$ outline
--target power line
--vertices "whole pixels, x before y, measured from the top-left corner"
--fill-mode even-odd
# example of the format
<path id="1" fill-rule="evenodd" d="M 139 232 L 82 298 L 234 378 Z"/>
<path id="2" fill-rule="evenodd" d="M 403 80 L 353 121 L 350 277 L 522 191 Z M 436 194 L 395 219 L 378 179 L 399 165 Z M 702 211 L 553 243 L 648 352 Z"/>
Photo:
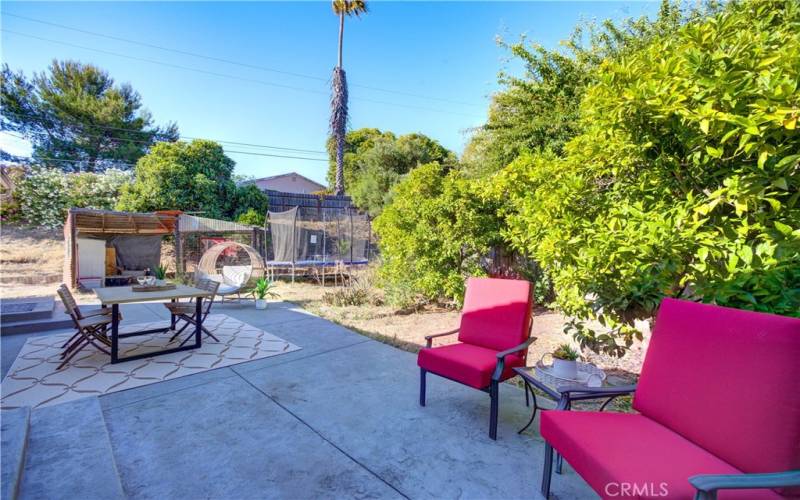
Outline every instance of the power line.
<path id="1" fill-rule="evenodd" d="M 263 71 L 319 81 L 328 82 L 328 78 L 282 70 L 208 55 L 179 49 L 171 48 L 140 41 L 96 32 L 52 22 L 11 13 L 4 13 L 4 15 L 51 26 L 99 37 L 123 42 L 194 57 Z M 468 106 L 485 107 L 483 104 L 479 104 L 407 92 L 351 83 L 350 86 L 376 91 L 418 98 Z"/>
<path id="2" fill-rule="evenodd" d="M 202 138 L 180 135 L 179 138 L 190 140 L 208 140 L 220 143 L 252 147 L 281 150 L 286 151 L 302 153 L 312 153 L 328 155 L 328 151 L 302 149 L 296 148 L 273 146 L 241 142 Z M 96 128 L 106 130 L 122 131 L 127 133 L 149 135 L 155 133 L 149 132 L 132 130 L 119 127 L 115 127 L 103 125 L 90 125 L 89 128 Z M 107 137 L 89 134 L 83 134 L 87 137 L 100 138 L 111 140 L 135 142 L 145 144 L 151 144 L 151 141 L 140 140 L 116 137 Z M 46 124 L 44 121 L 33 116 L 14 112 L 3 111 L 2 114 L 6 114 L 29 119 L 39 122 L 41 124 Z M 82 124 L 74 124 L 86 131 L 86 127 Z M 30 132 L 33 134 L 37 134 L 47 135 L 41 132 Z"/>
<path id="3" fill-rule="evenodd" d="M 2 28 L 0 31 L 11 34 L 47 42 L 81 49 L 133 60 L 209 75 L 263 85 L 328 96 L 327 92 L 264 81 L 234 75 L 173 64 L 155 60 L 108 51 L 62 41 L 45 38 Z M 475 118 L 475 115 L 464 113 L 426 107 L 396 103 L 360 97 L 352 97 L 353 100 L 418 110 L 455 115 L 465 116 Z"/>
<path id="4" fill-rule="evenodd" d="M 45 157 L 39 157 L 35 158 L 31 157 L 27 160 L 36 161 L 54 161 L 59 162 L 78 163 L 82 163 L 90 161 L 88 160 L 76 160 L 64 159 Z M 104 162 L 108 162 L 114 165 L 123 165 L 131 167 L 135 167 L 135 164 L 108 159 L 97 159 L 97 161 Z"/>
<path id="5" fill-rule="evenodd" d="M 315 161 L 328 161 L 328 159 L 303 157 L 287 155 L 280 155 L 265 153 L 230 150 L 222 148 L 226 154 L 242 154 L 254 156 L 270 157 L 290 159 L 297 159 Z M 146 144 L 151 144 L 151 142 L 132 139 L 120 138 L 106 138 L 102 136 L 92 135 L 87 135 L 87 137 L 100 138 L 121 142 L 128 142 Z M 5 131 L 5 133 L 21 139 L 26 139 L 24 136 Z"/>
<path id="6" fill-rule="evenodd" d="M 321 161 L 328 162 L 328 159 L 314 158 L 303 157 L 291 156 L 277 155 L 262 153 L 241 151 L 225 150 L 226 153 L 243 154 L 247 155 L 272 157 L 281 158 L 298 159 L 316 161 Z"/>

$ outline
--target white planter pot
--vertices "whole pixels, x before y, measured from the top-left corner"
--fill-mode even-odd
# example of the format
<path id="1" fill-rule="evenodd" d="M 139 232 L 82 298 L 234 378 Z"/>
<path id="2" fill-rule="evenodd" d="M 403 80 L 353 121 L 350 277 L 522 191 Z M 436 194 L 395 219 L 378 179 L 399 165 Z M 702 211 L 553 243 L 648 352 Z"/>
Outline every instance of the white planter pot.
<path id="1" fill-rule="evenodd" d="M 577 361 L 572 361 L 557 359 L 553 359 L 552 371 L 553 375 L 561 378 L 570 379 L 577 379 Z"/>
<path id="2" fill-rule="evenodd" d="M 255 304 L 256 309 L 258 309 L 262 310 L 267 308 L 267 300 L 265 299 L 256 299 Z"/>

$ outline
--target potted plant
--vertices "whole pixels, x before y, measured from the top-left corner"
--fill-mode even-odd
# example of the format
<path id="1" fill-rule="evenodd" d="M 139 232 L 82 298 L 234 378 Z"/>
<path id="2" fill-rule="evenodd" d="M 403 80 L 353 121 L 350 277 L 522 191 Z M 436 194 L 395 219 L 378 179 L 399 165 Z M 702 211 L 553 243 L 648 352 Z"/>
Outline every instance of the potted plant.
<path id="1" fill-rule="evenodd" d="M 263 277 L 257 280 L 253 291 L 255 298 L 255 303 L 256 309 L 267 309 L 267 297 L 271 297 L 275 298 L 280 297 L 278 293 L 274 291 L 275 283 Z"/>
<path id="2" fill-rule="evenodd" d="M 160 265 L 154 269 L 154 275 L 157 281 L 157 284 L 162 285 L 164 284 L 164 281 L 166 277 L 166 273 L 167 271 L 165 266 L 161 265 Z"/>
<path id="3" fill-rule="evenodd" d="M 568 344 L 562 344 L 551 354 L 553 358 L 552 372 L 555 376 L 566 379 L 577 379 L 577 360 L 579 357 L 579 353 L 572 347 Z"/>

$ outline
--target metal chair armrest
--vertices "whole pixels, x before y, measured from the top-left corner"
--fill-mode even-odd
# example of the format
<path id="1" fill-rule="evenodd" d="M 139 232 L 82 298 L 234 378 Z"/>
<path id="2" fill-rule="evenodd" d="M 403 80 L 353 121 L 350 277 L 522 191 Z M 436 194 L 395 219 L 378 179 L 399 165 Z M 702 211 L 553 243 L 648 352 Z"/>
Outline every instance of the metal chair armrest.
<path id="1" fill-rule="evenodd" d="M 576 392 L 579 393 L 603 395 L 621 395 L 633 393 L 637 387 L 635 383 L 630 385 L 626 385 L 606 387 L 601 387 L 573 386 L 559 387 L 559 392 L 564 393 L 572 393 Z"/>
<path id="2" fill-rule="evenodd" d="M 500 359 L 504 360 L 505 357 L 509 355 L 514 354 L 527 348 L 538 338 L 534 337 L 529 337 L 526 341 L 512 348 L 500 352 L 496 354 L 496 358 L 497 357 L 499 361 Z"/>
<path id="3" fill-rule="evenodd" d="M 526 341 L 512 348 L 496 353 L 497 362 L 495 370 L 492 376 L 492 381 L 499 381 L 505 368 L 505 357 L 527 349 L 536 339 L 536 337 L 529 337 Z"/>
<path id="4" fill-rule="evenodd" d="M 722 489 L 750 489 L 791 487 L 800 486 L 800 470 L 794 470 L 785 472 L 769 473 L 741 474 L 703 474 L 690 477 L 689 481 L 698 491 L 695 498 L 704 499 L 711 499 L 716 498 L 716 491 Z"/>
<path id="5" fill-rule="evenodd" d="M 426 343 L 426 347 L 431 347 L 432 345 L 432 339 L 439 337 L 441 337 L 451 335 L 459 332 L 459 328 L 453 330 L 441 333 L 429 335 L 425 336 Z"/>

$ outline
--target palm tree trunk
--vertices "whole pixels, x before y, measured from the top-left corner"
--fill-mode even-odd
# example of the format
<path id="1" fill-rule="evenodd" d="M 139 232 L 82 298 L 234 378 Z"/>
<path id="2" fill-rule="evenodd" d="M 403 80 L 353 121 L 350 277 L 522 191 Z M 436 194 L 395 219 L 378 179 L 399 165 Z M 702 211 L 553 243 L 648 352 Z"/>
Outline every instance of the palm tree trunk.
<path id="1" fill-rule="evenodd" d="M 344 19 L 344 12 L 340 12 L 339 17 L 338 62 L 333 74 L 332 83 L 331 115 L 330 130 L 336 142 L 336 171 L 334 191 L 336 195 L 344 195 L 345 190 L 344 185 L 343 159 L 344 153 L 346 128 L 347 124 L 348 93 L 345 73 L 342 67 Z"/>
<path id="2" fill-rule="evenodd" d="M 338 50 L 338 62 L 337 67 L 342 68 L 343 41 L 344 21 L 344 11 L 339 14 L 339 27 Z"/>
<path id="3" fill-rule="evenodd" d="M 332 86 L 331 111 L 330 131 L 336 143 L 336 172 L 334 189 L 336 195 L 343 195 L 345 190 L 344 181 L 343 162 L 348 109 L 348 92 L 345 72 L 342 68 L 338 67 L 333 71 Z"/>

